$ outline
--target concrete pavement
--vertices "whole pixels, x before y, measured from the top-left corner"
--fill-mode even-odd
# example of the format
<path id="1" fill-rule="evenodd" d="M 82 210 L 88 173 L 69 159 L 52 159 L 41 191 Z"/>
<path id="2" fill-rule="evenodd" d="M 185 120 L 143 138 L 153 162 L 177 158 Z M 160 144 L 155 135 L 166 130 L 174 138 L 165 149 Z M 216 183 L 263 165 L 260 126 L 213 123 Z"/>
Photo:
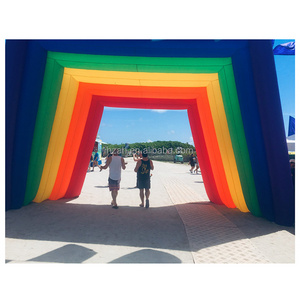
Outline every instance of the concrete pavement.
<path id="1" fill-rule="evenodd" d="M 186 263 L 190 264 L 213 263 L 295 263 L 295 228 L 281 226 L 248 213 L 242 213 L 237 209 L 231 209 L 210 203 L 207 198 L 200 174 L 190 174 L 188 165 L 154 162 L 155 168 L 153 172 L 149 209 L 139 207 L 139 191 L 135 188 L 136 176 L 133 170 L 135 164 L 131 158 L 127 158 L 127 168 L 122 174 L 121 188 L 117 200 L 120 209 L 112 209 L 110 204 L 111 200 L 107 185 L 108 171 L 99 172 L 97 167 L 94 172 L 88 172 L 82 192 L 78 198 L 53 201 L 48 200 L 39 204 L 33 203 L 20 209 L 6 212 L 6 263 L 153 263 Z"/>

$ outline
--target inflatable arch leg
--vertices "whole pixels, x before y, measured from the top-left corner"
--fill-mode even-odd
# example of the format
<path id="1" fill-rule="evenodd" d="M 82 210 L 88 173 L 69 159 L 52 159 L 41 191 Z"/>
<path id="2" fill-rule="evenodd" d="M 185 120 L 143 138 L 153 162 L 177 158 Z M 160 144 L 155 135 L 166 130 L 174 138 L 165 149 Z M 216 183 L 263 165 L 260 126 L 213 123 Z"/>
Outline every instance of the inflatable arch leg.
<path id="1" fill-rule="evenodd" d="M 15 118 L 11 119 L 15 121 L 15 126 L 8 130 L 14 129 L 14 133 L 6 132 L 12 137 L 8 145 L 12 150 L 12 155 L 8 154 L 11 158 L 6 163 L 11 166 L 11 176 L 6 177 L 6 184 L 12 187 L 6 194 L 7 200 L 9 192 L 11 197 L 7 202 L 11 204 L 10 208 L 20 208 L 23 204 L 28 174 L 29 162 L 31 152 L 31 148 L 39 103 L 46 62 L 47 56 L 47 51 L 39 46 L 39 41 L 28 41 L 24 44 L 21 40 L 17 42 L 13 42 L 13 46 L 8 41 L 6 44 L 7 50 L 14 48 L 15 53 L 20 57 L 23 55 L 22 50 L 26 51 L 26 55 L 22 70 L 19 70 L 18 76 L 22 76 L 22 83 L 18 85 L 11 85 L 14 94 L 18 99 L 18 107 L 15 111 Z M 11 59 L 18 61 L 14 54 L 14 57 L 8 57 L 6 69 L 10 68 L 11 64 L 14 64 Z M 7 110 L 10 111 L 10 107 L 17 102 L 11 102 L 11 97 L 7 102 Z M 20 141 L 26 141 L 21 148 Z M 15 183 L 18 183 L 18 188 L 14 188 Z M 6 91 L 9 92 L 10 88 Z M 11 118 L 12 116 L 6 116 Z"/>
<path id="2" fill-rule="evenodd" d="M 264 144 L 266 151 L 271 185 L 273 197 L 273 204 L 276 223 L 284 225 L 293 225 L 295 218 L 295 203 L 294 188 L 292 182 L 285 136 L 277 79 L 276 75 L 274 58 L 272 54 L 272 47 L 270 41 L 250 41 L 250 53 L 252 61 L 252 66 L 259 113 L 264 140 Z"/>
<path id="3" fill-rule="evenodd" d="M 102 116 L 103 111 L 104 107 L 99 101 L 92 99 L 91 103 L 88 116 L 86 125 L 83 134 L 78 153 L 75 166 L 72 175 L 67 191 L 64 197 L 67 198 L 71 198 L 79 196 L 83 185 L 86 174 L 86 171 L 90 160 L 90 156 L 92 152 L 94 144 Z"/>

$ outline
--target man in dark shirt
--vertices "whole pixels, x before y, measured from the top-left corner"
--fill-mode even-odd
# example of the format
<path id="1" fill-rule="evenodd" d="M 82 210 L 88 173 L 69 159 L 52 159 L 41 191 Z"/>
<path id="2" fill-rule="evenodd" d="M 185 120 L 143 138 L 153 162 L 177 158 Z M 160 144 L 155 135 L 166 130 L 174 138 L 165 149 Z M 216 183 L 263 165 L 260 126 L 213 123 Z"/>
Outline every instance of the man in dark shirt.
<path id="1" fill-rule="evenodd" d="M 137 172 L 137 187 L 139 188 L 140 192 L 140 196 L 141 202 L 140 206 L 144 208 L 144 200 L 146 196 L 146 208 L 149 208 L 150 185 L 150 170 L 154 170 L 153 161 L 148 158 L 148 154 L 143 151 L 142 155 L 142 159 L 138 160 L 135 168 L 134 171 Z"/>

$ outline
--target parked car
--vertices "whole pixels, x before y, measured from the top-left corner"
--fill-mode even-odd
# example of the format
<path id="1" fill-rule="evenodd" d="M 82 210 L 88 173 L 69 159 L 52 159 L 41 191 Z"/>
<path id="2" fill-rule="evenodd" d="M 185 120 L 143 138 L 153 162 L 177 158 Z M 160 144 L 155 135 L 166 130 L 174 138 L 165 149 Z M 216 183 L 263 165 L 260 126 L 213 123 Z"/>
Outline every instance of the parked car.
<path id="1" fill-rule="evenodd" d="M 175 155 L 174 159 L 174 163 L 179 162 L 181 162 L 183 165 L 183 156 L 181 155 Z"/>

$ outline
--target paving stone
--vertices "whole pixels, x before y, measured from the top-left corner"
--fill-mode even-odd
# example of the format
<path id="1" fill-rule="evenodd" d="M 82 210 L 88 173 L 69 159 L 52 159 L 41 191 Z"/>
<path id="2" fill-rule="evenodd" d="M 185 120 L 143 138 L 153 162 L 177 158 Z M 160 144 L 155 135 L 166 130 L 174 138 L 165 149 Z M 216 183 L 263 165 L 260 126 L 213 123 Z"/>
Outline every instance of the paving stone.
<path id="1" fill-rule="evenodd" d="M 198 194 L 179 180 L 175 178 L 164 178 L 163 182 L 167 191 L 179 214 L 185 226 L 189 242 L 192 250 L 195 263 L 271 263 L 251 242 L 242 232 L 239 228 L 220 213 L 211 205 L 201 205 L 201 202 L 207 202 Z"/>

